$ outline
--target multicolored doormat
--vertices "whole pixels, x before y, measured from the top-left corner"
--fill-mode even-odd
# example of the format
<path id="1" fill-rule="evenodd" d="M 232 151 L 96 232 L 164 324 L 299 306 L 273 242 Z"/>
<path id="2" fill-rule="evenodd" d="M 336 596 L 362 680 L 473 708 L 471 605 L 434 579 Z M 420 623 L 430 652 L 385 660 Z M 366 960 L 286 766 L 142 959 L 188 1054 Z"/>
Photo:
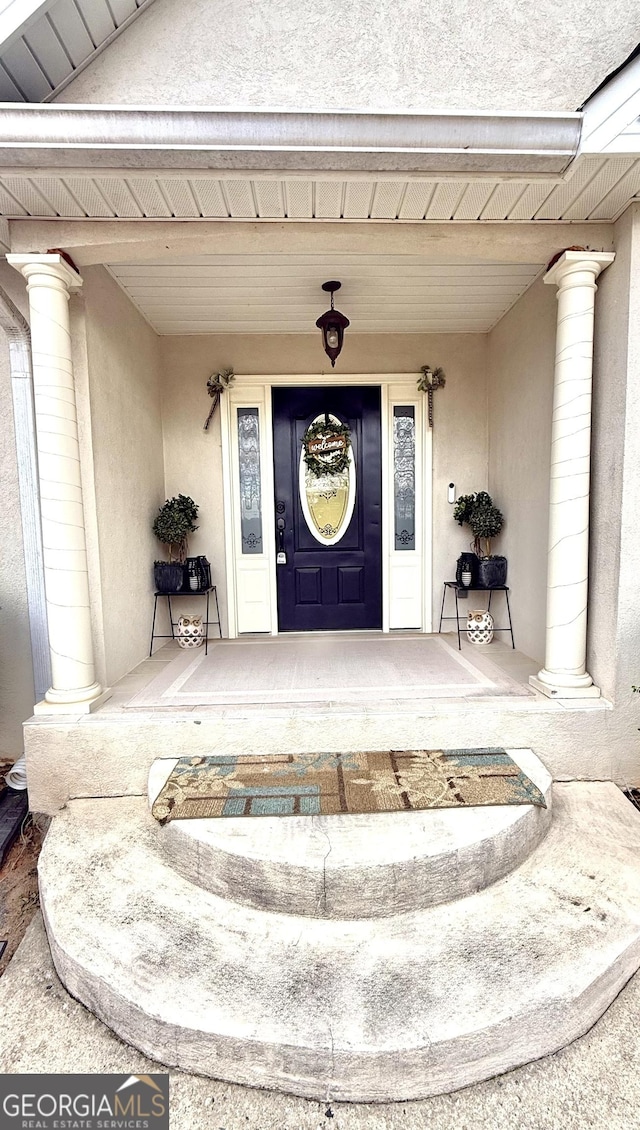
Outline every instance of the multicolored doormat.
<path id="1" fill-rule="evenodd" d="M 534 804 L 546 808 L 544 796 L 503 748 L 422 750 L 356 753 L 186 757 L 179 759 L 154 803 L 151 812 L 162 824 L 174 819 L 347 814 L 473 806 Z"/>

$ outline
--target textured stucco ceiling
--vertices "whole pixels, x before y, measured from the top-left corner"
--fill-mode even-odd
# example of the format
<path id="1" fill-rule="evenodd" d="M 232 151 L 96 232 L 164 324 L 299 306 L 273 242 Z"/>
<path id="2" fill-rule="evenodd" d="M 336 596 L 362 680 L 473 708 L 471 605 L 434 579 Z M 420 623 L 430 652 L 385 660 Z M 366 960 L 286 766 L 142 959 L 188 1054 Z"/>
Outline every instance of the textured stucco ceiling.
<path id="1" fill-rule="evenodd" d="M 611 71 L 621 65 L 640 40 L 640 11 L 636 0 L 538 0 L 488 0 L 480 5 L 476 0 L 405 0 L 401 6 L 388 0 L 354 0 L 342 5 L 319 5 L 316 0 L 273 0 L 268 4 L 256 4 L 254 0 L 158 0 L 58 96 L 61 102 L 276 107 L 295 109 L 371 109 L 567 111 L 578 108 Z"/>

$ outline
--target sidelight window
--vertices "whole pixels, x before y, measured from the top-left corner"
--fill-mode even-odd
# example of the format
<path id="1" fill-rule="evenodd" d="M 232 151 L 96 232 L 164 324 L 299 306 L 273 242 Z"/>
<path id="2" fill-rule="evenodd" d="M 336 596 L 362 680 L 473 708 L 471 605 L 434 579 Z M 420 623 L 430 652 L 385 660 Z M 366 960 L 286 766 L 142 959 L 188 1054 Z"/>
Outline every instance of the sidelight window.
<path id="1" fill-rule="evenodd" d="M 258 408 L 237 408 L 240 503 L 240 518 L 242 554 L 260 554 L 263 550 L 259 418 Z"/>
<path id="2" fill-rule="evenodd" d="M 415 550 L 416 544 L 416 455 L 415 410 L 414 406 L 395 406 L 393 410 L 393 459 L 394 481 L 394 539 L 395 549 L 400 551 Z"/>

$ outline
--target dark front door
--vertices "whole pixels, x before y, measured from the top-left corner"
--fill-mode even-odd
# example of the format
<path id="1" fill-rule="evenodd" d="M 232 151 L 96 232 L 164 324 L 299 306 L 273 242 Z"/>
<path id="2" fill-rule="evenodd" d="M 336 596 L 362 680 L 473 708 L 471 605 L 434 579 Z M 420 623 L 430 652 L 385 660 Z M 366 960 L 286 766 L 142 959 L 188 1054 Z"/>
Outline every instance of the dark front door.
<path id="1" fill-rule="evenodd" d="M 276 516 L 278 612 L 279 629 L 285 631 L 373 629 L 382 627 L 381 539 L 381 427 L 379 387 L 320 386 L 303 388 L 278 388 L 273 390 L 274 452 Z M 347 472 L 313 477 L 301 460 L 304 439 L 311 424 L 325 420 L 349 425 L 352 456 Z"/>

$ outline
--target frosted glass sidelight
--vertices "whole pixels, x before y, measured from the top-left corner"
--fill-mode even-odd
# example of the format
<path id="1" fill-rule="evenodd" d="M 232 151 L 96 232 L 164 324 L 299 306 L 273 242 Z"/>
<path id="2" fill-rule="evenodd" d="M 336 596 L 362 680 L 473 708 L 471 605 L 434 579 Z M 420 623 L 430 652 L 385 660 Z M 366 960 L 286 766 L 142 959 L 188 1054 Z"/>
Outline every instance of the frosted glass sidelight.
<path id="1" fill-rule="evenodd" d="M 240 503 L 240 518 L 242 554 L 261 554 L 263 549 L 261 505 L 261 480 L 258 408 L 237 408 Z"/>
<path id="2" fill-rule="evenodd" d="M 395 406 L 393 418 L 394 512 L 394 539 L 395 549 L 400 551 L 415 550 L 415 495 L 416 481 L 415 458 L 415 408 L 411 406 Z"/>

